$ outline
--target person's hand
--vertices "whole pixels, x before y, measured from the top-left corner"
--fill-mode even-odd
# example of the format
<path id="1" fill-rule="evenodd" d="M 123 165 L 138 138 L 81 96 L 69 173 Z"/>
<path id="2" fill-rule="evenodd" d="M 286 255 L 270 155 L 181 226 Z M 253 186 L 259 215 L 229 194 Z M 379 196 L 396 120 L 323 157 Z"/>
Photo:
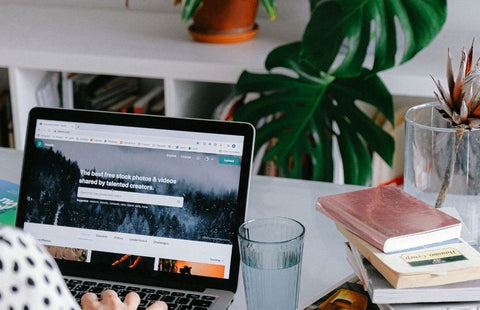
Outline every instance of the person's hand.
<path id="1" fill-rule="evenodd" d="M 140 298 L 138 294 L 134 292 L 127 294 L 123 303 L 120 299 L 115 291 L 111 290 L 105 290 L 101 295 L 101 300 L 98 299 L 96 294 L 92 293 L 87 293 L 82 296 L 81 301 L 82 309 L 85 310 L 136 310 L 140 303 Z M 163 302 L 157 301 L 149 306 L 146 310 L 168 310 L 167 305 Z"/>

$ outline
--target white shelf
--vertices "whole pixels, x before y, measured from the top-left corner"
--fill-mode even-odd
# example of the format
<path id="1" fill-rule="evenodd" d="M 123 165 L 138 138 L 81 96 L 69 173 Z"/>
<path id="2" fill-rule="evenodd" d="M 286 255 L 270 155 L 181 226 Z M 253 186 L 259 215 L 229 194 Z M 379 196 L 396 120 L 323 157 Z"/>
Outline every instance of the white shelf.
<path id="1" fill-rule="evenodd" d="M 243 69 L 262 70 L 265 57 L 275 46 L 291 41 L 301 36 L 302 27 L 295 27 L 286 22 L 277 22 L 261 21 L 260 31 L 256 39 L 245 43 L 230 45 L 217 45 L 196 43 L 190 37 L 178 14 L 108 9 L 98 9 L 58 7 L 7 4 L 0 7 L 0 66 L 10 67 L 17 66 L 26 68 L 46 70 L 103 73 L 126 75 L 140 75 L 146 77 L 155 77 L 229 83 L 235 83 Z"/>
<path id="2" fill-rule="evenodd" d="M 222 98 L 218 97 L 230 88 L 227 84 L 235 84 L 242 70 L 264 71 L 263 66 L 266 55 L 275 47 L 300 37 L 305 23 L 284 21 L 272 22 L 259 18 L 260 32 L 253 41 L 232 45 L 217 45 L 197 43 L 191 39 L 178 14 L 120 9 L 85 8 L 62 6 L 6 3 L 0 5 L 0 67 L 8 68 L 12 94 L 15 141 L 18 149 L 23 147 L 28 112 L 35 104 L 35 89 L 46 71 L 78 72 L 145 77 L 163 79 L 166 87 L 166 113 L 171 116 L 205 117 Z M 200 82 L 196 86 L 189 82 Z M 211 83 L 221 83 L 217 87 Z"/>
<path id="3" fill-rule="evenodd" d="M 123 9 L 76 8 L 66 7 L 2 4 L 0 11 L 0 67 L 18 67 L 44 70 L 104 73 L 124 75 L 139 75 L 147 77 L 155 77 L 228 83 L 235 83 L 240 72 L 244 70 L 263 71 L 264 60 L 269 51 L 278 45 L 299 39 L 305 26 L 302 21 L 275 21 L 259 20 L 261 30 L 254 40 L 236 45 L 221 45 L 203 44 L 192 41 L 180 19 L 178 14 L 138 11 Z M 392 93 L 398 95 L 431 96 L 433 87 L 429 74 L 439 77 L 445 76 L 446 49 L 451 46 L 453 55 L 457 58 L 460 47 L 469 45 L 475 34 L 473 25 L 479 24 L 474 15 L 451 9 L 443 30 L 433 43 L 408 63 L 381 74 Z"/>
<path id="4" fill-rule="evenodd" d="M 217 45 L 197 43 L 190 38 L 179 14 L 111 8 L 85 8 L 44 4 L 8 3 L 0 1 L 0 67 L 8 68 L 14 119 L 15 140 L 18 148 L 22 148 L 28 112 L 35 104 L 35 88 L 47 71 L 59 71 L 95 73 L 163 79 L 166 90 L 166 113 L 172 116 L 204 116 L 227 90 L 235 83 L 243 70 L 264 72 L 264 61 L 268 53 L 277 46 L 300 39 L 306 24 L 303 19 L 278 19 L 275 23 L 259 18 L 260 31 L 256 38 L 248 42 L 230 45 Z M 389 90 L 395 95 L 414 97 L 432 97 L 434 86 L 429 73 L 442 80 L 445 74 L 446 51 L 449 46 L 457 62 L 460 47 L 469 45 L 474 35 L 474 25 L 479 24 L 472 9 L 473 0 L 463 1 L 456 6 L 450 1 L 447 23 L 435 41 L 411 61 L 406 64 L 382 73 L 382 77 Z M 306 0 L 297 5 L 308 5 Z"/>

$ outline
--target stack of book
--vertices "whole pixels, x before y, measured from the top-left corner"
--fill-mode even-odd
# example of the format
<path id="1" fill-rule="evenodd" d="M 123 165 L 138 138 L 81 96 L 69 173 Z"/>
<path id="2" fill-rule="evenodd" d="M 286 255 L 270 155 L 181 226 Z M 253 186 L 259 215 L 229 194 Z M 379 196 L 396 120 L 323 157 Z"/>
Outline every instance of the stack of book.
<path id="1" fill-rule="evenodd" d="M 470 245 L 461 238 L 461 221 L 433 207 L 395 187 L 385 186 L 318 198 L 316 208 L 335 221 L 337 228 L 348 241 L 346 245 L 347 258 L 368 292 L 372 300 L 381 309 L 468 309 L 480 307 L 480 254 L 477 249 Z"/>
<path id="2" fill-rule="evenodd" d="M 121 112 L 157 114 L 159 115 L 164 114 L 164 89 L 162 85 L 153 86 L 146 90 L 140 88 L 140 79 L 133 77 L 102 75 L 94 74 L 72 73 L 63 75 L 62 84 L 62 104 L 64 108 L 103 110 Z M 45 100 L 51 102 L 54 100 Z"/>

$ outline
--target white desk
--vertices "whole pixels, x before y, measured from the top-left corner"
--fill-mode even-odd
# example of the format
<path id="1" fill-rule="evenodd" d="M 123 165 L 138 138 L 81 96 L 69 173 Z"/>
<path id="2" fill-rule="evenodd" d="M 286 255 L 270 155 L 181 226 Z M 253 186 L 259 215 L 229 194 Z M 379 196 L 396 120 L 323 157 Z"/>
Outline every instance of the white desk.
<path id="1" fill-rule="evenodd" d="M 345 239 L 337 231 L 333 222 L 315 210 L 314 205 L 318 196 L 342 192 L 358 188 L 353 186 L 342 186 L 328 183 L 254 176 L 250 186 L 249 208 L 247 210 L 247 218 L 253 218 L 273 216 L 277 215 L 291 217 L 303 223 L 306 228 L 299 308 L 302 309 L 321 296 L 324 291 L 351 274 L 352 270 L 345 259 L 343 243 Z M 22 152 L 0 148 L 0 178 L 19 183 L 22 158 Z M 242 279 L 240 281 L 235 300 L 229 309 L 238 310 L 246 309 Z"/>

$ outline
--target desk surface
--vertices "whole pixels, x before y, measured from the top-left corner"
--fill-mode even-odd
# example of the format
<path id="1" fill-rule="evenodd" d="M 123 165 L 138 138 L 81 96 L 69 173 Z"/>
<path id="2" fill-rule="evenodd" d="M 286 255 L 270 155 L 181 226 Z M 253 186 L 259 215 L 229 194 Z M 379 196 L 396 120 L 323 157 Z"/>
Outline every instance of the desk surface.
<path id="1" fill-rule="evenodd" d="M 315 210 L 314 204 L 318 196 L 343 192 L 355 189 L 358 187 L 318 182 L 277 178 L 253 176 L 250 187 L 249 206 L 247 210 L 247 219 L 274 216 L 285 216 L 293 218 L 304 224 L 306 229 L 302 270 L 299 308 L 302 309 L 320 297 L 327 289 L 350 275 L 353 271 L 346 261 L 343 244 L 345 239 L 337 231 L 333 222 Z M 22 152 L 8 149 L 0 148 L 0 178 L 18 183 L 20 179 L 20 174 L 22 158 Z M 235 300 L 230 308 L 235 310 L 246 309 L 242 279 L 241 278 Z"/>

